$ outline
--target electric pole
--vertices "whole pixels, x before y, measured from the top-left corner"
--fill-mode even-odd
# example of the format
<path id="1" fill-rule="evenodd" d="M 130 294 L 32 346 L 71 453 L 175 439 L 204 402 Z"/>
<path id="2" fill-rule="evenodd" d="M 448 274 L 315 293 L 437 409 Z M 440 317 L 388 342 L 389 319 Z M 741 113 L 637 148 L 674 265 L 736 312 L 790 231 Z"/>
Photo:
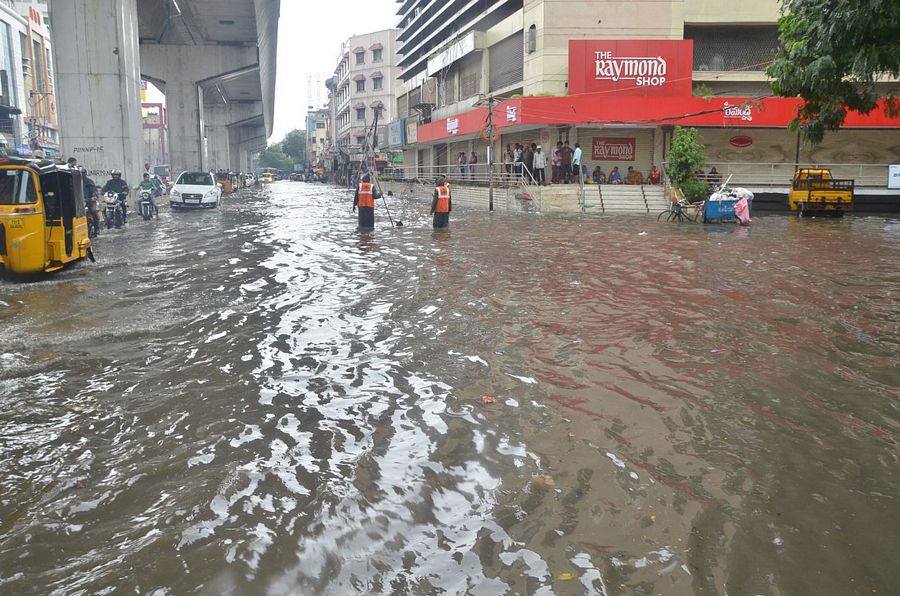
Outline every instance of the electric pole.
<path id="1" fill-rule="evenodd" d="M 494 98 L 492 94 L 488 98 L 488 107 L 489 111 L 488 115 L 487 138 L 487 155 L 489 167 L 489 211 L 494 211 L 494 167 L 493 154 L 494 130 L 493 116 Z"/>

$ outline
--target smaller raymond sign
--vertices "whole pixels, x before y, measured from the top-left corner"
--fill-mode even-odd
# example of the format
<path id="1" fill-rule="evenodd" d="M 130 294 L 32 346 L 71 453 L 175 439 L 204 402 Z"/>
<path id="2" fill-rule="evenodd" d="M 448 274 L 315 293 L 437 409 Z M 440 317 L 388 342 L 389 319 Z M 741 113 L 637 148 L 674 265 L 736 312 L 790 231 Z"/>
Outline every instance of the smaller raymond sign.
<path id="1" fill-rule="evenodd" d="M 595 161 L 635 161 L 636 143 L 635 138 L 594 137 L 592 141 L 592 159 Z"/>

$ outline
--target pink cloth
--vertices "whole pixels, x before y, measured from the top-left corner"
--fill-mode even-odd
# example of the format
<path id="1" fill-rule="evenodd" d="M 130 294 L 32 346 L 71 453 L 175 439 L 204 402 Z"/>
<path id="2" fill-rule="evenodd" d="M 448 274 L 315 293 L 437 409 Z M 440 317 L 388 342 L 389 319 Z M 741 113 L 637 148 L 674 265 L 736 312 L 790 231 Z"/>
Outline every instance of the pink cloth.
<path id="1" fill-rule="evenodd" d="M 735 205 L 735 214 L 738 221 L 742 226 L 749 226 L 751 222 L 749 204 L 746 197 L 741 197 Z"/>

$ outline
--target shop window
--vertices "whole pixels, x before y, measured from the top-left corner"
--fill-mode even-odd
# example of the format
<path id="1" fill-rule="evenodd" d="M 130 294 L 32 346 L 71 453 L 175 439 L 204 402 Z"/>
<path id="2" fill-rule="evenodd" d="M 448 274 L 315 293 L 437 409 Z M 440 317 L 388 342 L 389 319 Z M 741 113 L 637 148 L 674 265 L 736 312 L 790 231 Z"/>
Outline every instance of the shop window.
<path id="1" fill-rule="evenodd" d="M 359 92 L 364 92 L 365 90 L 365 80 L 361 79 L 356 81 L 356 91 Z"/>
<path id="2" fill-rule="evenodd" d="M 536 25 L 532 24 L 529 28 L 527 38 L 527 45 L 528 43 L 527 52 L 530 54 L 536 52 Z"/>

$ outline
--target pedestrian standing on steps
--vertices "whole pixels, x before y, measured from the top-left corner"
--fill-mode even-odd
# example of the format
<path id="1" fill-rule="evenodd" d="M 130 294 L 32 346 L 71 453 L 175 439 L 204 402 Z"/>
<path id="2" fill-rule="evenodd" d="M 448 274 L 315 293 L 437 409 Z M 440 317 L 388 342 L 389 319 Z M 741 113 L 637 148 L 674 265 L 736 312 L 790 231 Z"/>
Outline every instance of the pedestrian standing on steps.
<path id="1" fill-rule="evenodd" d="M 433 196 L 433 200 L 431 208 L 431 212 L 433 215 L 433 227 L 436 229 L 446 228 L 449 223 L 449 218 L 452 207 L 451 189 L 445 178 L 441 177 L 438 181 Z"/>
<path id="2" fill-rule="evenodd" d="M 380 194 L 371 182 L 370 175 L 367 173 L 362 176 L 362 180 L 359 184 L 356 191 L 353 206 L 353 210 L 358 210 L 358 224 L 360 228 L 367 229 L 373 229 L 375 225 L 374 217 L 375 201 L 380 198 Z"/>

